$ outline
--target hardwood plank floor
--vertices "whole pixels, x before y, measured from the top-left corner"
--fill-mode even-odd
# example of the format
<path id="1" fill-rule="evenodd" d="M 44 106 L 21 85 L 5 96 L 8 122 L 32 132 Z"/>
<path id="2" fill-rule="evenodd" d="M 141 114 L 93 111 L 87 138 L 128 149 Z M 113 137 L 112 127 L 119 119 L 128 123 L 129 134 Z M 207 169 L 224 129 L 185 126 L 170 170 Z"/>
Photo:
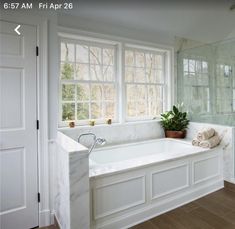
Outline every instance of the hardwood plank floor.
<path id="1" fill-rule="evenodd" d="M 142 223 L 130 228 L 133 229 L 235 229 L 235 192 L 234 185 L 227 188 L 222 189 L 183 206 Z M 45 229 L 59 229 L 57 226 L 53 226 L 42 228 Z"/>
<path id="2" fill-rule="evenodd" d="M 225 188 L 227 189 L 222 189 L 206 196 L 176 209 L 171 211 L 149 220 L 141 224 L 131 227 L 131 229 L 235 229 L 235 194 L 234 190 Z"/>

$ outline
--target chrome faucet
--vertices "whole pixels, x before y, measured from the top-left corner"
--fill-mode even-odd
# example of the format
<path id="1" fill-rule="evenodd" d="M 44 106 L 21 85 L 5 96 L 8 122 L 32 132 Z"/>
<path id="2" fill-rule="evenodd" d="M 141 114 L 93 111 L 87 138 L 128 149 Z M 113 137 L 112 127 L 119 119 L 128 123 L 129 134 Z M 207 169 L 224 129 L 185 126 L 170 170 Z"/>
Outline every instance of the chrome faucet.
<path id="1" fill-rule="evenodd" d="M 86 133 L 79 135 L 78 140 L 79 144 L 80 142 L 81 137 L 90 135 L 93 136 L 93 141 L 94 141 L 90 148 L 88 152 L 88 154 L 90 154 L 96 145 L 97 144 L 101 145 L 105 145 L 106 144 L 106 140 L 103 138 L 97 138 L 95 134 L 93 133 Z"/>

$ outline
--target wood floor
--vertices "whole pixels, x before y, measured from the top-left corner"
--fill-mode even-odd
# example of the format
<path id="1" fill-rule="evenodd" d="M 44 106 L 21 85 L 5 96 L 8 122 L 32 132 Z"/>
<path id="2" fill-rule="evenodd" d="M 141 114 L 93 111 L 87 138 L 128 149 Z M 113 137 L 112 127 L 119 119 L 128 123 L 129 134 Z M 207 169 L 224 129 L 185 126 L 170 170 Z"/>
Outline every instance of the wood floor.
<path id="1" fill-rule="evenodd" d="M 220 190 L 176 209 L 169 212 L 161 215 L 131 228 L 132 229 L 235 229 L 235 188 L 234 184 L 233 186 L 226 186 L 226 188 Z M 52 226 L 44 229 L 60 229 Z"/>

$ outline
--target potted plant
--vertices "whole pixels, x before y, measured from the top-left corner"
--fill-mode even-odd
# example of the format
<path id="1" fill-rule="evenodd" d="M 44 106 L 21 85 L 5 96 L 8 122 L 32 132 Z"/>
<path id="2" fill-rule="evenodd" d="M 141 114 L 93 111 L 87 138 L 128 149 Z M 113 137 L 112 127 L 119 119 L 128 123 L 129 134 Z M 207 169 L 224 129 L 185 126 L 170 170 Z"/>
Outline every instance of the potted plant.
<path id="1" fill-rule="evenodd" d="M 162 114 L 161 115 L 161 120 L 160 122 L 165 132 L 165 135 L 168 139 L 168 137 L 173 138 L 185 138 L 186 134 L 186 130 L 189 124 L 189 120 L 187 117 L 187 112 L 182 112 L 182 105 L 178 106 L 178 107 L 174 105 L 171 111 L 168 111 Z"/>

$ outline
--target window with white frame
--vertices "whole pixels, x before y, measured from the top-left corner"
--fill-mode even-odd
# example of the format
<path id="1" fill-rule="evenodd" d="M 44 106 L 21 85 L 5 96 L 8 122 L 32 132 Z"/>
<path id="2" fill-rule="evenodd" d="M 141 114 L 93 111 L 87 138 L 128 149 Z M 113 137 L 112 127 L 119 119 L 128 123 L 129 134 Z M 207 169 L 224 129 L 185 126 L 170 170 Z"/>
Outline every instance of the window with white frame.
<path id="1" fill-rule="evenodd" d="M 67 126 L 69 122 L 75 121 L 76 125 L 88 125 L 90 120 L 94 120 L 97 123 L 106 123 L 108 119 L 112 119 L 113 122 L 152 119 L 164 112 L 167 106 L 167 95 L 166 90 L 168 86 L 168 76 L 169 68 L 166 72 L 166 61 L 169 61 L 169 50 L 137 46 L 132 45 L 121 42 L 106 41 L 99 39 L 85 38 L 72 39 L 65 37 L 61 37 L 60 48 L 60 121 L 60 126 Z"/>
<path id="2" fill-rule="evenodd" d="M 184 90 L 184 94 L 188 96 L 184 99 L 186 107 L 192 112 L 195 113 L 205 114 L 210 112 L 210 97 L 209 80 L 208 61 L 199 56 L 191 56 L 189 57 L 185 57 L 183 60 L 184 86 L 185 87 L 181 89 Z"/>
<path id="3" fill-rule="evenodd" d="M 61 49 L 60 47 L 61 55 L 60 62 L 61 66 L 60 77 L 60 91 L 61 97 L 60 110 L 61 108 L 60 117 L 61 122 L 65 124 L 66 122 L 73 121 L 79 124 L 87 124 L 87 121 L 93 119 L 99 122 L 103 122 L 107 119 L 111 119 L 115 121 L 117 117 L 117 94 L 116 90 L 117 80 L 115 68 L 116 68 L 116 49 L 115 45 L 91 42 L 86 42 L 77 40 L 61 39 Z"/>
<path id="4" fill-rule="evenodd" d="M 131 120 L 151 118 L 158 116 L 163 112 L 164 108 L 164 98 L 166 78 L 164 73 L 165 67 L 165 52 L 150 50 L 140 48 L 128 47 L 128 45 L 125 49 L 125 78 L 126 100 L 126 119 Z"/>
<path id="5" fill-rule="evenodd" d="M 234 103 L 235 95 L 235 82 L 233 78 L 232 64 L 225 64 L 224 62 L 220 61 L 220 63 L 217 63 L 216 68 L 216 109 L 217 113 L 230 113 L 235 111 L 234 107 L 235 107 Z"/>

